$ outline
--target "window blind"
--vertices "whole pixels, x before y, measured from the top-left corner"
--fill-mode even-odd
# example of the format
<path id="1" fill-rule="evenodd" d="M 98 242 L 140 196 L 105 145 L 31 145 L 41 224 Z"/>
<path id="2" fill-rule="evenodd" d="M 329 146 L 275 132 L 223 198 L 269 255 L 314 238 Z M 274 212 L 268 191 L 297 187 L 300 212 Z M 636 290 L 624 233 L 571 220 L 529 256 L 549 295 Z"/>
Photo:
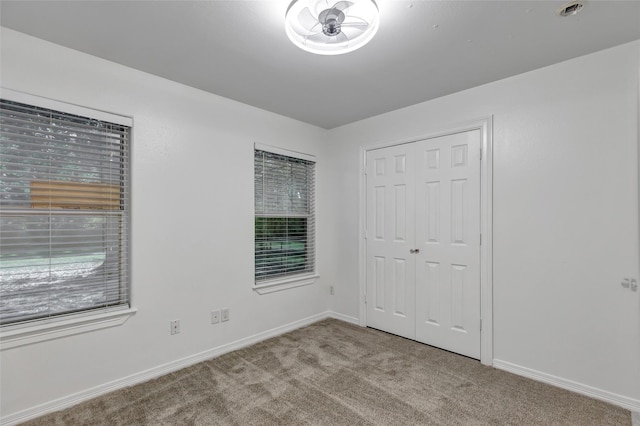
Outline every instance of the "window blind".
<path id="1" fill-rule="evenodd" d="M 257 149 L 254 156 L 255 173 L 255 280 L 257 285 L 271 279 L 285 278 L 290 276 L 315 272 L 315 162 Z"/>
<path id="2" fill-rule="evenodd" d="M 0 103 L 0 324 L 5 325 L 79 312 L 129 304 L 129 191 L 129 149 L 130 127 L 104 121 L 2 99 Z"/>

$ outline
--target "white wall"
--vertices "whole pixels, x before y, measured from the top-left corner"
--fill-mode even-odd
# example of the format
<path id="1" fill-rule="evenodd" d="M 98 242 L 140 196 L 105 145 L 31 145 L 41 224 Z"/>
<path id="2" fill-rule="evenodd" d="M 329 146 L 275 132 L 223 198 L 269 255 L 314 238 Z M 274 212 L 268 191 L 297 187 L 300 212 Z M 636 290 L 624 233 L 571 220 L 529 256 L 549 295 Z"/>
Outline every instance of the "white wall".
<path id="1" fill-rule="evenodd" d="M 138 312 L 122 326 L 1 351 L 1 412 L 3 417 L 152 368 L 324 312 L 327 308 L 327 288 L 322 277 L 316 284 L 261 296 L 253 292 L 253 143 L 258 142 L 313 154 L 318 157 L 318 245 L 321 276 L 327 269 L 324 259 L 327 232 L 323 207 L 327 204 L 323 177 L 328 171 L 323 139 L 326 130 L 318 128 L 49 43 L 2 28 L 1 81 L 2 87 L 134 117 L 132 149 L 132 301 Z M 231 321 L 214 326 L 210 324 L 209 311 L 222 307 L 231 308 Z M 182 333 L 170 337 L 169 322 L 180 318 Z"/>
<path id="2" fill-rule="evenodd" d="M 330 173 L 334 209 L 328 218 L 331 229 L 342 238 L 330 241 L 332 281 L 336 286 L 336 296 L 329 298 L 332 309 L 345 315 L 358 316 L 358 261 L 360 147 L 396 141 L 447 129 L 455 124 L 493 115 L 494 166 L 493 243 L 494 356 L 495 360 L 568 383 L 577 382 L 583 391 L 591 387 L 606 396 L 617 396 L 640 409 L 640 293 L 621 288 L 622 277 L 639 277 L 638 216 L 638 77 L 640 42 L 635 42 L 334 129 L 328 133 L 334 155 Z"/>

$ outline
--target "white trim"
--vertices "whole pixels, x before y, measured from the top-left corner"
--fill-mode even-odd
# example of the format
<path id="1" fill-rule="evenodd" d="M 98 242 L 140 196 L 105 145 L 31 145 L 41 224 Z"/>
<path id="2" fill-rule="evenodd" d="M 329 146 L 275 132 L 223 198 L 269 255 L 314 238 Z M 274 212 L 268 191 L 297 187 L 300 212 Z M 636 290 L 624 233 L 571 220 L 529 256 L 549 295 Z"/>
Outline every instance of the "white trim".
<path id="1" fill-rule="evenodd" d="M 0 424 L 8 426 L 24 422 L 49 413 L 61 410 L 107 393 L 150 380 L 181 369 L 257 343 L 276 336 L 301 328 L 330 317 L 332 312 L 326 311 L 321 313 L 232 342 L 221 346 L 173 361 L 100 385 L 15 413 L 0 418 Z"/>
<path id="2" fill-rule="evenodd" d="M 0 329 L 0 350 L 2 351 L 40 342 L 111 327 L 120 326 L 138 311 L 134 308 L 119 308 L 106 311 L 90 312 L 69 316 L 58 317 L 36 321 L 32 323 L 5 326 Z"/>
<path id="3" fill-rule="evenodd" d="M 313 162 L 317 162 L 316 157 L 313 155 L 299 152 L 285 149 L 264 144 L 254 143 L 254 149 L 265 151 L 272 153 L 286 156 L 300 159 Z"/>
<path id="4" fill-rule="evenodd" d="M 330 319 L 331 318 L 339 320 L 356 325 L 360 325 L 360 322 L 358 318 L 332 311 L 329 311 L 328 315 Z"/>
<path id="5" fill-rule="evenodd" d="M 640 411 L 640 400 L 631 398 L 593 387 L 549 374 L 538 371 L 494 358 L 493 365 L 495 368 L 551 385 L 603 401 L 619 406 L 632 411 Z"/>
<path id="6" fill-rule="evenodd" d="M 481 317 L 483 326 L 481 332 L 481 364 L 491 366 L 493 362 L 493 225 L 493 132 L 493 115 L 480 121 L 482 154 L 481 163 L 481 205 L 480 209 L 481 221 L 481 231 L 482 239 L 480 260 L 481 274 Z"/>
<path id="7" fill-rule="evenodd" d="M 0 87 L 0 97 L 7 100 L 23 103 L 31 105 L 63 112 L 67 113 L 131 127 L 133 126 L 133 118 L 101 110 L 86 107 L 61 101 L 21 92 L 2 87 Z"/>
<path id="8" fill-rule="evenodd" d="M 635 408 L 632 414 L 632 426 L 640 426 L 640 408 Z M 637 124 L 638 147 L 637 151 L 638 155 L 638 160 L 636 164 L 640 165 L 640 119 L 638 119 Z M 638 90 L 637 97 L 637 111 L 640 112 L 640 66 L 638 69 L 638 82 L 637 86 Z M 638 208 L 640 212 L 640 167 L 637 167 L 638 198 Z M 640 239 L 640 213 L 638 216 L 639 232 L 638 236 Z M 640 46 L 638 50 L 640 51 Z"/>
<path id="9" fill-rule="evenodd" d="M 361 169 L 359 174 L 360 178 L 359 184 L 360 188 L 359 205 L 359 234 L 359 285 L 359 326 L 367 327 L 366 308 L 366 174 L 367 166 L 366 162 L 367 154 L 367 148 L 360 146 L 360 163 Z"/>
<path id="10" fill-rule="evenodd" d="M 404 144 L 475 130 L 480 130 L 481 136 L 482 157 L 481 162 L 481 206 L 480 210 L 482 239 L 480 265 L 481 311 L 482 326 L 480 344 L 480 360 L 482 364 L 491 366 L 493 361 L 493 235 L 492 227 L 493 183 L 493 139 L 492 132 L 493 120 L 492 115 L 479 119 L 452 126 L 444 130 L 392 142 L 360 147 L 360 206 L 359 225 L 360 229 L 359 258 L 359 290 L 360 298 L 359 303 L 360 325 L 366 326 L 366 238 L 366 156 L 368 151 Z"/>
<path id="11" fill-rule="evenodd" d="M 377 143 L 377 144 L 367 146 L 363 146 L 365 152 L 385 148 L 427 140 L 455 134 L 467 132 L 473 130 L 482 130 L 486 124 L 492 124 L 492 117 L 490 114 L 489 116 L 483 117 L 473 120 L 465 121 L 461 123 L 451 125 L 439 131 L 433 131 L 426 134 L 400 139 L 394 141 Z"/>
<path id="12" fill-rule="evenodd" d="M 292 277 L 278 280 L 271 280 L 259 285 L 254 285 L 253 290 L 262 295 L 292 288 L 314 284 L 319 277 L 319 275 L 315 274 L 313 275 L 308 275 Z"/>

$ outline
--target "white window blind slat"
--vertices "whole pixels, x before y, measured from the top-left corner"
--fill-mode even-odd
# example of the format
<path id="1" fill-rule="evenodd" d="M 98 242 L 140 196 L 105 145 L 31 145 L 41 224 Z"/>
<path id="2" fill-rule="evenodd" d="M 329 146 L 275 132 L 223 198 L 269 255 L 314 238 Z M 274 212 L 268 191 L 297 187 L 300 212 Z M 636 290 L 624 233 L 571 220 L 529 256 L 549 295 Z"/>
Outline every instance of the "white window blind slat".
<path id="1" fill-rule="evenodd" d="M 254 153 L 255 223 L 255 279 L 257 286 L 270 280 L 315 272 L 315 162 L 257 148 Z"/>
<path id="2" fill-rule="evenodd" d="M 130 127 L 123 125 L 2 99 L 0 103 L 0 324 L 5 325 L 129 304 L 128 246 L 129 242 L 129 149 Z"/>
<path id="3" fill-rule="evenodd" d="M 117 145 L 117 140 L 127 131 L 113 128 L 101 134 L 90 128 L 76 127 L 63 128 L 44 125 L 39 126 L 34 123 L 29 123 L 29 125 L 21 125 L 21 120 L 14 120 L 10 121 L 0 118 L 0 122 L 3 126 L 5 133 L 24 142 L 35 142 L 45 140 L 66 140 L 70 143 L 74 143 L 76 138 L 84 142 L 102 143 L 105 142 L 112 144 Z"/>

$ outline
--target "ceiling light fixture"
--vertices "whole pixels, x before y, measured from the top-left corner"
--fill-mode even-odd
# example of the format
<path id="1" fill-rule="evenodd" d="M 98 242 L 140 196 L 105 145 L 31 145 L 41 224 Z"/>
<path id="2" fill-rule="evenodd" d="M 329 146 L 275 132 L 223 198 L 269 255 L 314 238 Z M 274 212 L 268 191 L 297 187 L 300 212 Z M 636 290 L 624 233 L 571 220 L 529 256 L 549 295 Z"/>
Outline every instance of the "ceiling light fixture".
<path id="1" fill-rule="evenodd" d="M 379 22 L 379 13 L 377 5 L 374 0 L 354 0 L 346 1 L 326 0 L 294 0 L 288 7 L 285 17 L 285 24 L 286 32 L 291 41 L 303 50 L 316 54 L 327 55 L 334 55 L 347 53 L 355 50 L 363 46 L 370 41 L 378 30 Z"/>

